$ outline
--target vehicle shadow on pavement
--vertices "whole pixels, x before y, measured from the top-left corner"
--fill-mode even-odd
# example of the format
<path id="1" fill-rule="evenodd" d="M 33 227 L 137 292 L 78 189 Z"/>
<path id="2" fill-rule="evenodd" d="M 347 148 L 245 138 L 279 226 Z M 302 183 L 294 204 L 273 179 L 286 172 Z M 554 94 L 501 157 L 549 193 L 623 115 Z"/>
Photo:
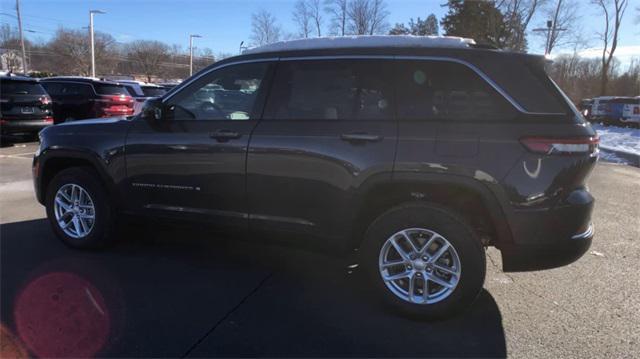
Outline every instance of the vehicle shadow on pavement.
<path id="1" fill-rule="evenodd" d="M 390 312 L 377 301 L 362 283 L 361 274 L 346 272 L 343 260 L 305 250 L 218 239 L 210 232 L 146 226 L 133 231 L 119 245 L 102 251 L 82 251 L 70 249 L 55 238 L 45 219 L 0 225 L 1 322 L 35 356 L 167 357 L 230 356 L 360 357 L 364 356 L 479 357 L 506 357 L 506 347 L 500 311 L 490 293 L 484 290 L 470 311 L 449 320 L 429 322 L 403 317 Z"/>

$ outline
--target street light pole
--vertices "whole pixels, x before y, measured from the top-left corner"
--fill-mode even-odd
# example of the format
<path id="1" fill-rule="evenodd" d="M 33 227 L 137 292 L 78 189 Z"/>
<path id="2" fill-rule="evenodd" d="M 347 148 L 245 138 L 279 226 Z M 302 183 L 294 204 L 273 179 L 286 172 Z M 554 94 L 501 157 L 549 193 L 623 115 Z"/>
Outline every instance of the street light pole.
<path id="1" fill-rule="evenodd" d="M 551 37 L 555 35 L 558 32 L 567 30 L 564 28 L 560 28 L 556 27 L 556 24 L 552 21 L 550 20 L 546 22 L 546 28 L 536 28 L 531 31 L 538 32 L 546 32 L 545 55 L 546 56 L 550 55 L 551 47 Z"/>
<path id="2" fill-rule="evenodd" d="M 89 26 L 90 34 L 91 58 L 91 71 L 92 77 L 96 77 L 95 66 L 95 51 L 94 46 L 95 48 L 94 41 L 94 14 L 105 14 L 106 12 L 99 10 L 90 10 L 90 22 Z"/>
<path id="3" fill-rule="evenodd" d="M 20 5 L 19 0 L 16 0 L 16 9 L 18 22 L 20 37 L 21 44 L 22 58 L 23 71 L 26 75 L 28 71 L 27 66 L 27 64 L 26 53 L 25 48 L 23 31 L 21 18 L 20 9 Z"/>
<path id="4" fill-rule="evenodd" d="M 201 38 L 202 36 L 195 34 L 190 34 L 189 37 L 189 41 L 190 61 L 190 76 L 192 75 L 193 71 L 193 38 Z"/>

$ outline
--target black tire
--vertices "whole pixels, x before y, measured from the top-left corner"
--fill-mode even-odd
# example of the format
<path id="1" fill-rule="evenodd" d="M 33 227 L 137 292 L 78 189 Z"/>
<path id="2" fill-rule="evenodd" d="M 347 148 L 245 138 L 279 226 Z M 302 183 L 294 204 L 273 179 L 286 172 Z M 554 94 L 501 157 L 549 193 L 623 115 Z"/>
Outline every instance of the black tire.
<path id="1" fill-rule="evenodd" d="M 440 205 L 422 203 L 409 203 L 392 208 L 377 218 L 366 231 L 362 247 L 360 263 L 371 285 L 385 304 L 404 315 L 426 319 L 439 319 L 447 317 L 466 309 L 470 308 L 482 289 L 484 281 L 486 266 L 484 249 L 470 227 L 458 215 Z M 385 284 L 379 270 L 379 256 L 384 243 L 394 234 L 406 228 L 425 228 L 437 233 L 444 237 L 455 249 L 460 260 L 461 268 L 459 280 L 453 291 L 445 298 L 438 302 L 430 304 L 418 304 L 407 301 L 393 293 Z"/>
<path id="2" fill-rule="evenodd" d="M 54 177 L 47 188 L 45 203 L 48 218 L 53 230 L 59 239 L 71 247 L 83 249 L 91 249 L 102 248 L 112 243 L 112 236 L 115 216 L 112 212 L 107 193 L 97 174 L 91 168 L 85 167 L 74 167 L 63 170 Z M 54 211 L 54 206 L 55 196 L 59 189 L 66 184 L 76 184 L 83 188 L 89 195 L 93 202 L 95 210 L 95 222 L 87 235 L 81 238 L 75 238 L 65 233 L 57 222 Z"/>

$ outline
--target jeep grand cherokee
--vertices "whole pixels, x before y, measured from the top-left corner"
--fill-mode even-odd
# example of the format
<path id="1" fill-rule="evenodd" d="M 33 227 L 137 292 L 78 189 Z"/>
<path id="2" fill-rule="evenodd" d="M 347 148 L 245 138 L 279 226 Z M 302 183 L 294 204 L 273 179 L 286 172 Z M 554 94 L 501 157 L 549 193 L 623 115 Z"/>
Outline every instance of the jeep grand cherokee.
<path id="1" fill-rule="evenodd" d="M 590 217 L 594 201 L 584 183 L 597 161 L 598 143 L 596 133 L 544 72 L 544 57 L 482 48 L 465 38 L 374 37 L 303 40 L 272 44 L 211 65 L 158 99 L 149 101 L 137 117 L 79 121 L 45 129 L 32 167 L 38 201 L 45 205 L 54 233 L 71 247 L 99 247 L 110 241 L 117 214 L 138 214 L 205 222 L 229 233 L 334 246 L 347 252 L 357 249 L 359 263 L 380 299 L 401 311 L 430 318 L 446 316 L 470 305 L 482 288 L 485 275 L 485 246 L 500 248 L 505 271 L 544 269 L 564 265 L 578 259 L 589 247 L 593 234 Z"/>

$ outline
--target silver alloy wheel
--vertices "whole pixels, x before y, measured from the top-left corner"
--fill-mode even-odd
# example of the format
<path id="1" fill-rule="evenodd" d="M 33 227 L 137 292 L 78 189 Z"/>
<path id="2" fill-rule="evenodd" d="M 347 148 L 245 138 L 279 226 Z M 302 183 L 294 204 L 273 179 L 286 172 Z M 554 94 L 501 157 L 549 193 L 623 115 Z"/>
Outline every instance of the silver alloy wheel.
<path id="1" fill-rule="evenodd" d="M 54 199 L 54 211 L 57 223 L 62 231 L 70 237 L 78 239 L 85 237 L 90 233 L 95 223 L 95 209 L 94 204 L 90 196 L 86 190 L 77 184 L 64 184 L 57 192 Z"/>
<path id="2" fill-rule="evenodd" d="M 422 228 L 408 228 L 391 235 L 382 246 L 379 257 L 379 272 L 387 288 L 396 296 L 408 302 L 416 304 L 433 304 L 443 300 L 453 293 L 461 277 L 461 265 L 459 257 L 453 245 L 442 236 L 434 231 Z"/>

